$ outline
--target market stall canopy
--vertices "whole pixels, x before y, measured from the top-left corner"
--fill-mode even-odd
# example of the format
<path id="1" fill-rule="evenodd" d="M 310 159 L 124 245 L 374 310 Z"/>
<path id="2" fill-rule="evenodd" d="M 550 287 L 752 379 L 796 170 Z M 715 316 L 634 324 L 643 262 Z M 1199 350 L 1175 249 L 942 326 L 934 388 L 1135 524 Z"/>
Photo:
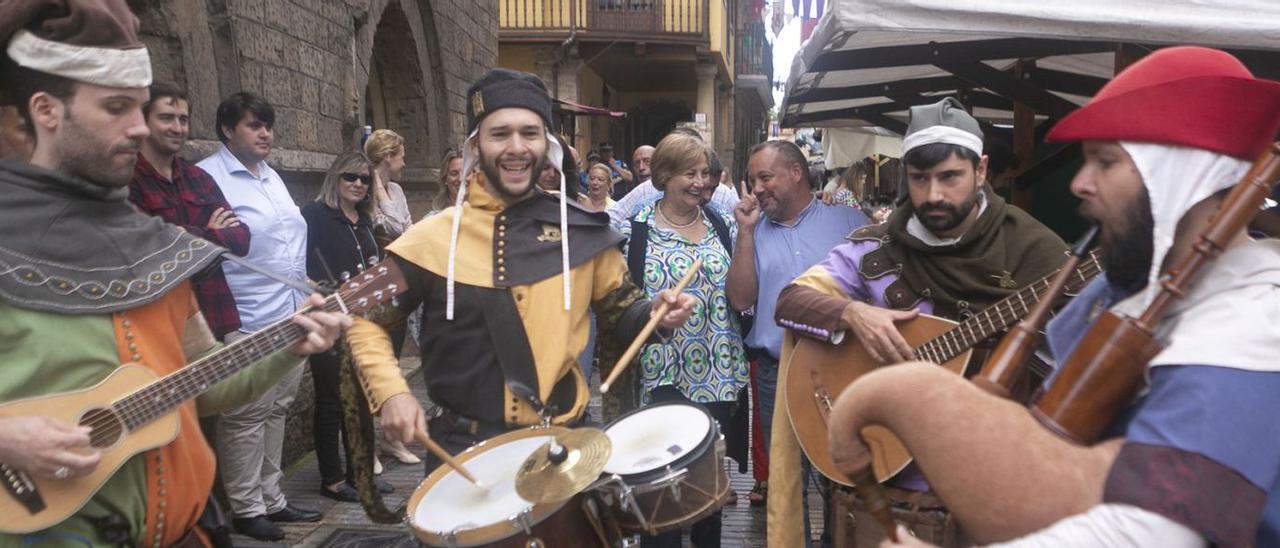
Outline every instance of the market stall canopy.
<path id="1" fill-rule="evenodd" d="M 943 95 L 954 95 L 969 106 L 984 124 L 1013 122 L 1015 102 L 1033 110 L 1037 120 L 1058 119 L 1090 98 L 1114 73 L 1117 59 L 1124 63 L 1160 46 L 1192 44 L 1224 48 L 1243 60 L 1258 77 L 1280 80 L 1280 2 L 1273 0 L 1073 0 L 1069 2 L 1028 2 L 1019 0 L 837 0 L 794 60 L 782 106 L 782 126 L 878 126 L 900 133 L 905 132 L 908 107 L 935 102 Z"/>
<path id="2" fill-rule="evenodd" d="M 822 143 L 825 167 L 830 170 L 843 168 L 870 156 L 876 155 L 900 158 L 902 154 L 902 139 L 890 131 L 877 127 L 861 127 L 859 128 L 827 128 L 823 130 Z"/>

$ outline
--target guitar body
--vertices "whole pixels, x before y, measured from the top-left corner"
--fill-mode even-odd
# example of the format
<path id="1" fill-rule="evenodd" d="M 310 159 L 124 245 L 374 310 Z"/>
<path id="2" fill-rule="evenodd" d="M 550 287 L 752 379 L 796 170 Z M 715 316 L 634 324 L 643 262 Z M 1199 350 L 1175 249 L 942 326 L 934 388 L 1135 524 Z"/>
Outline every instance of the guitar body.
<path id="1" fill-rule="evenodd" d="M 179 433 L 179 417 L 175 411 L 153 420 L 132 431 L 126 431 L 98 449 L 102 453 L 100 463 L 90 475 L 65 480 L 32 478 L 46 507 L 34 515 L 21 503 L 7 493 L 0 497 L 0 533 L 21 534 L 42 530 L 58 524 L 78 511 L 128 459 L 140 453 L 170 443 Z M 87 413 L 105 408 L 107 404 L 150 384 L 159 379 L 155 373 L 143 366 L 126 363 L 98 384 L 83 390 L 20 400 L 0 404 L 0 416 L 46 416 L 79 425 Z"/>
<path id="2" fill-rule="evenodd" d="M 849 333 L 840 345 L 799 337 L 789 356 L 789 365 L 785 377 L 779 381 L 785 385 L 786 396 L 785 405 L 790 421 L 802 449 L 815 468 L 833 481 L 848 486 L 854 486 L 836 467 L 828 449 L 828 418 L 830 407 L 843 390 L 861 376 L 879 367 L 868 355 L 855 336 Z M 871 425 L 863 431 L 863 437 L 872 451 L 873 469 L 877 480 L 883 482 L 899 472 L 911 462 L 912 457 L 900 440 L 887 429 Z M 914 348 L 956 327 L 958 323 L 938 317 L 921 314 L 913 319 L 896 325 L 908 344 Z M 959 375 L 964 373 L 973 350 L 967 349 L 941 366 Z"/>

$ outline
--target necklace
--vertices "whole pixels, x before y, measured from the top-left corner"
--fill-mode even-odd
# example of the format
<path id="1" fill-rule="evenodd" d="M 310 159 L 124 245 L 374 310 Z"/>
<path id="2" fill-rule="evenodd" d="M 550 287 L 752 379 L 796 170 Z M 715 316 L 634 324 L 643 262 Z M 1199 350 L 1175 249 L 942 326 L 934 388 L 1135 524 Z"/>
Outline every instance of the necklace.
<path id="1" fill-rule="evenodd" d="M 701 208 L 695 210 L 695 214 L 691 220 L 683 224 L 678 224 L 672 221 L 665 212 L 661 202 L 660 201 L 656 208 L 658 217 L 666 224 L 675 229 L 680 230 L 689 228 L 695 225 L 701 218 Z"/>

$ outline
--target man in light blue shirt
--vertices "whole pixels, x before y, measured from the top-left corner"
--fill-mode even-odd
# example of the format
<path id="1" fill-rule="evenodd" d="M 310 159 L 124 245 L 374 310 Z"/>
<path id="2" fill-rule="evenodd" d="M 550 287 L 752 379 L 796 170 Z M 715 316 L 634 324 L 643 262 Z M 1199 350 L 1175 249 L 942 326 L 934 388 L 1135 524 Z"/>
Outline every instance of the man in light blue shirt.
<path id="1" fill-rule="evenodd" d="M 307 225 L 278 173 L 265 163 L 273 143 L 274 108 L 254 94 L 244 92 L 231 95 L 220 104 L 217 113 L 217 130 L 222 146 L 212 155 L 197 164 L 215 180 L 240 221 L 254 232 L 246 259 L 286 278 L 305 281 Z M 260 540 L 281 540 L 285 535 L 275 522 L 319 521 L 321 514 L 289 506 L 279 485 L 282 478 L 280 463 L 285 421 L 303 371 L 300 366 L 257 401 L 224 413 L 218 418 L 216 447 L 222 481 L 229 499 L 236 531 Z M 242 322 L 241 330 L 227 335 L 228 343 L 290 316 L 307 296 L 265 276 L 228 262 L 222 265 Z"/>
<path id="2" fill-rule="evenodd" d="M 750 150 L 747 176 L 751 192 L 744 195 L 733 211 L 740 230 L 731 262 L 726 290 L 731 306 L 736 310 L 742 311 L 755 308 L 755 321 L 744 342 L 756 362 L 755 376 L 766 453 L 770 444 L 779 361 L 784 331 L 775 321 L 774 314 L 778 295 L 792 280 L 821 260 L 853 230 L 868 223 L 866 217 L 858 210 L 843 205 L 827 205 L 814 198 L 810 186 L 808 164 L 801 150 L 793 142 L 774 140 L 756 145 Z"/>

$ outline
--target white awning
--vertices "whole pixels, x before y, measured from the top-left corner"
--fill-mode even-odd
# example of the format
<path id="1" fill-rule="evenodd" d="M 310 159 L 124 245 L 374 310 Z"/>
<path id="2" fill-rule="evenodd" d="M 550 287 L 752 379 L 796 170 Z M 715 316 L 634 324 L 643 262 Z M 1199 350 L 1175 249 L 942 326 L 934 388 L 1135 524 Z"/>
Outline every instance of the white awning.
<path id="1" fill-rule="evenodd" d="M 1241 58 L 1260 77 L 1280 79 L 1280 0 L 1081 0 L 1042 2 L 1015 0 L 832 0 L 833 5 L 794 60 L 781 110 L 783 126 L 881 126 L 898 131 L 903 125 L 908 107 L 962 92 L 978 118 L 991 123 L 1011 123 L 1013 99 L 1032 107 L 1040 119 L 1055 118 L 1085 102 L 1113 73 L 1118 48 L 1129 48 L 1135 57 L 1152 48 L 1177 44 L 1197 44 L 1227 49 Z M 1035 65 L 1018 78 L 1012 72 L 1018 58 L 1035 59 Z"/>

